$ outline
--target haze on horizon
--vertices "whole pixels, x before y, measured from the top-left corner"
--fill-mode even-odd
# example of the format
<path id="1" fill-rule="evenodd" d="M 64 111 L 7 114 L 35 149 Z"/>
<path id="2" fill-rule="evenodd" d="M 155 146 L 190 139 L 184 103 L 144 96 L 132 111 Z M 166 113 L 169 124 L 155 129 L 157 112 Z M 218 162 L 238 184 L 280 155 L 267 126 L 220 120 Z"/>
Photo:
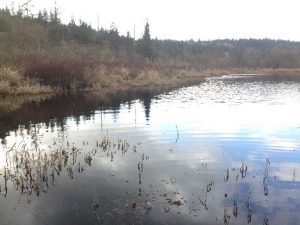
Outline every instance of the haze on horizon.
<path id="1" fill-rule="evenodd" d="M 296 41 L 300 41 L 300 31 L 299 27 L 300 15 L 298 12 L 300 4 L 297 0 L 247 0 L 243 1 L 239 0 L 194 0 L 178 1 L 164 0 L 166 1 L 152 0 L 151 2 L 143 0 L 130 0 L 126 1 L 116 0 L 107 1 L 101 0 L 87 0 L 83 1 L 63 0 L 56 0 L 56 3 L 61 13 L 60 17 L 63 23 L 68 23 L 73 15 L 76 22 L 80 19 L 90 24 L 97 29 L 98 14 L 100 27 L 109 28 L 113 22 L 121 34 L 125 35 L 128 30 L 133 37 L 134 30 L 134 24 L 136 29 L 136 38 L 141 38 L 146 20 L 149 20 L 152 38 L 166 39 L 187 40 L 192 39 L 197 40 L 201 40 L 253 38 L 261 39 L 263 38 L 280 39 Z M 31 0 L 34 8 L 33 13 L 37 13 L 37 10 L 45 8 L 49 10 L 54 8 L 55 0 Z M 0 0 L 0 7 L 11 7 L 13 1 L 15 8 L 26 1 L 25 0 Z"/>

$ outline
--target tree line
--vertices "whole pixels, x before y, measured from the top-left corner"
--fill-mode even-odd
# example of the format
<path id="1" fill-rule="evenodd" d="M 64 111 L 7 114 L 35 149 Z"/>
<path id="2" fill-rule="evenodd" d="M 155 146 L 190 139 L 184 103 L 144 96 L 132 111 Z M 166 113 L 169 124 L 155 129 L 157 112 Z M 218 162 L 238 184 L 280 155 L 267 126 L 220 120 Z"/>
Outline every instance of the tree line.
<path id="1" fill-rule="evenodd" d="M 121 35 L 114 24 L 108 29 L 94 29 L 88 24 L 81 20 L 76 22 L 73 17 L 67 25 L 61 22 L 59 9 L 56 7 L 50 11 L 45 9 L 38 12 L 36 16 L 30 13 L 30 6 L 25 4 L 17 10 L 5 8 L 0 10 L 0 63 L 14 63 L 21 57 L 25 57 L 29 54 L 49 54 L 72 57 L 79 57 L 90 58 L 94 60 L 129 62 L 139 62 L 163 65 L 189 66 L 201 68 L 231 68 L 235 67 L 252 68 L 293 68 L 300 67 L 300 43 L 291 41 L 264 39 L 247 39 L 235 40 L 227 39 L 210 41 L 192 40 L 187 41 L 167 40 L 162 40 L 151 38 L 150 25 L 147 20 L 142 38 L 135 40 L 131 36 L 129 32 L 125 35 Z"/>

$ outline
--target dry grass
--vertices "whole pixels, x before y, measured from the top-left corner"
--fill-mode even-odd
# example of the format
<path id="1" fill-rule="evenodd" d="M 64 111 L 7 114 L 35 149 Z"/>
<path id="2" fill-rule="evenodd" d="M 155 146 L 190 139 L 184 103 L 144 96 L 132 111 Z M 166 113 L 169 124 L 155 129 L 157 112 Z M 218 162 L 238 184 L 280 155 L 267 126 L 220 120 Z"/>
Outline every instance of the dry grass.
<path id="1" fill-rule="evenodd" d="M 279 68 L 275 69 L 267 68 L 231 68 L 229 69 L 213 69 L 205 70 L 204 73 L 205 76 L 215 76 L 227 74 L 248 74 L 257 75 L 281 77 L 282 78 L 296 77 L 300 78 L 300 68 Z"/>
<path id="2" fill-rule="evenodd" d="M 6 67 L 0 67 L 0 97 L 10 97 L 24 95 L 32 95 L 48 93 L 52 93 L 63 88 L 54 83 L 51 85 L 51 80 L 58 76 L 62 79 L 67 79 L 66 82 L 71 89 L 84 90 L 90 90 L 104 92 L 116 92 L 120 90 L 148 90 L 153 88 L 158 89 L 169 89 L 189 84 L 203 80 L 203 76 L 197 71 L 190 69 L 186 69 L 178 67 L 165 67 L 153 65 L 141 64 L 136 65 L 120 63 L 83 63 L 80 67 L 81 74 L 74 73 L 80 70 L 74 70 L 74 67 L 68 65 L 74 65 L 73 61 L 63 65 L 51 59 L 51 65 L 45 63 L 35 64 L 30 64 L 28 68 L 33 69 L 37 73 L 31 74 L 25 67 L 19 71 Z M 84 85 L 78 85 L 76 81 L 79 75 Z M 49 86 L 45 85 L 48 74 L 50 77 Z M 68 76 L 63 76 L 67 70 Z M 43 59 L 34 62 L 43 62 Z M 63 68 L 62 72 L 58 68 Z M 26 72 L 29 74 L 23 76 Z M 41 79 L 45 80 L 42 83 Z"/>
<path id="3" fill-rule="evenodd" d="M 23 63 L 24 68 L 22 69 L 23 73 L 11 69 L 7 67 L 0 68 L 0 96 L 12 96 L 28 94 L 50 93 L 59 89 L 70 90 L 92 90 L 103 91 L 120 89 L 143 88 L 161 87 L 166 89 L 188 85 L 193 85 L 203 81 L 205 77 L 226 75 L 227 74 L 249 74 L 272 75 L 276 78 L 292 78 L 300 79 L 300 69 L 251 69 L 243 68 L 221 69 L 207 69 L 203 70 L 190 67 L 170 66 L 165 66 L 153 64 L 112 62 L 101 62 L 93 60 L 81 60 L 77 58 L 60 59 L 59 57 L 44 57 L 32 56 L 27 58 Z"/>
<path id="4" fill-rule="evenodd" d="M 1 67 L 0 70 L 0 96 L 4 97 L 7 96 L 28 95 L 32 94 L 36 94 L 49 93 L 54 91 L 54 89 L 48 86 L 44 86 L 39 84 L 39 83 L 34 80 L 28 79 L 26 79 L 17 71 L 7 67 Z"/>
<path id="5" fill-rule="evenodd" d="M 273 77 L 274 79 L 285 80 L 291 80 L 300 81 L 300 68 L 295 68 L 291 69 L 285 68 L 279 68 L 277 69 L 264 69 L 260 70 L 260 74 L 264 75 L 268 75 Z"/>
<path id="6" fill-rule="evenodd" d="M 198 71 L 191 69 L 185 69 L 166 67 L 168 68 L 154 67 L 137 67 L 122 65 L 114 65 L 113 69 L 106 65 L 102 64 L 93 69 L 86 70 L 85 74 L 85 78 L 90 84 L 90 89 L 103 90 L 118 88 L 142 88 L 158 86 L 163 86 L 166 88 L 183 85 L 202 82 L 204 77 L 202 73 Z"/>
<path id="7" fill-rule="evenodd" d="M 160 87 L 169 88 L 197 84 L 203 81 L 205 77 L 220 76 L 228 74 L 245 74 L 272 75 L 278 77 L 287 78 L 296 77 L 300 78 L 300 69 L 251 69 L 243 68 L 221 69 L 211 69 L 201 70 L 189 67 L 166 67 L 146 65 L 141 66 L 131 65 L 126 65 L 119 63 L 121 64 L 100 64 L 93 68 L 86 69 L 84 78 L 89 85 L 89 89 L 94 90 L 112 90 L 116 88 L 120 88 L 124 89 L 129 88 L 145 88 Z"/>

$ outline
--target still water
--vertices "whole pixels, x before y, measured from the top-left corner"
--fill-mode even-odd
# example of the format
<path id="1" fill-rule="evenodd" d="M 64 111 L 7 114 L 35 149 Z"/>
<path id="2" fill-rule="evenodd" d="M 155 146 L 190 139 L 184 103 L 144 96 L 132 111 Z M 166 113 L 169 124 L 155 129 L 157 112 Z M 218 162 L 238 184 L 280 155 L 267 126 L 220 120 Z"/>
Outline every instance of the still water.
<path id="1" fill-rule="evenodd" d="M 196 86 L 182 88 L 157 95 L 146 92 L 132 95 L 122 95 L 120 100 L 114 96 L 97 97 L 92 94 L 69 96 L 60 96 L 37 103 L 27 103 L 17 110 L 1 116 L 0 175 L 0 224 L 22 225 L 109 224 L 279 224 L 300 224 L 300 83 L 293 81 L 278 81 L 242 76 L 226 76 L 219 78 L 211 78 Z"/>

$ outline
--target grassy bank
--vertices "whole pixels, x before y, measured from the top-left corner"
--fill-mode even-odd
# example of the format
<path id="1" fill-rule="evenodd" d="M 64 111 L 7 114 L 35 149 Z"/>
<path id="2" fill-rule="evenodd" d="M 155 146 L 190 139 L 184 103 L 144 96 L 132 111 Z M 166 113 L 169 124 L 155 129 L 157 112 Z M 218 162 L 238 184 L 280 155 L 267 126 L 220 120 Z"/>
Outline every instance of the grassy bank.
<path id="1" fill-rule="evenodd" d="M 108 91 L 116 89 L 137 88 L 143 87 L 145 88 L 161 86 L 166 88 L 193 84 L 198 83 L 203 80 L 204 74 L 197 70 L 190 67 L 186 67 L 164 66 L 151 64 L 131 63 L 114 62 L 108 63 L 91 60 L 87 60 L 67 58 L 29 56 L 20 61 L 20 65 L 18 69 L 14 69 L 7 67 L 0 67 L 0 97 L 11 96 L 49 93 L 71 91 Z"/>
<path id="2" fill-rule="evenodd" d="M 107 63 L 92 61 L 82 61 L 74 59 L 69 59 L 37 58 L 28 58 L 19 69 L 13 69 L 9 67 L 0 67 L 0 97 L 11 96 L 44 94 L 49 93 L 83 91 L 110 91 L 120 89 L 145 88 L 154 88 L 159 87 L 167 89 L 169 88 L 197 84 L 202 81 L 205 77 L 218 76 L 229 74 L 248 74 L 271 75 L 278 78 L 282 77 L 300 79 L 300 69 L 243 69 L 239 68 L 227 69 L 210 69 L 202 70 L 190 67 L 160 66 L 162 65 L 123 63 L 119 62 Z"/>
<path id="3" fill-rule="evenodd" d="M 32 95 L 39 94 L 52 93 L 56 91 L 58 90 L 54 88 L 49 86 L 42 85 L 36 80 L 27 78 L 19 71 L 12 69 L 8 67 L 0 67 L 0 97 L 12 96 L 25 95 Z"/>

